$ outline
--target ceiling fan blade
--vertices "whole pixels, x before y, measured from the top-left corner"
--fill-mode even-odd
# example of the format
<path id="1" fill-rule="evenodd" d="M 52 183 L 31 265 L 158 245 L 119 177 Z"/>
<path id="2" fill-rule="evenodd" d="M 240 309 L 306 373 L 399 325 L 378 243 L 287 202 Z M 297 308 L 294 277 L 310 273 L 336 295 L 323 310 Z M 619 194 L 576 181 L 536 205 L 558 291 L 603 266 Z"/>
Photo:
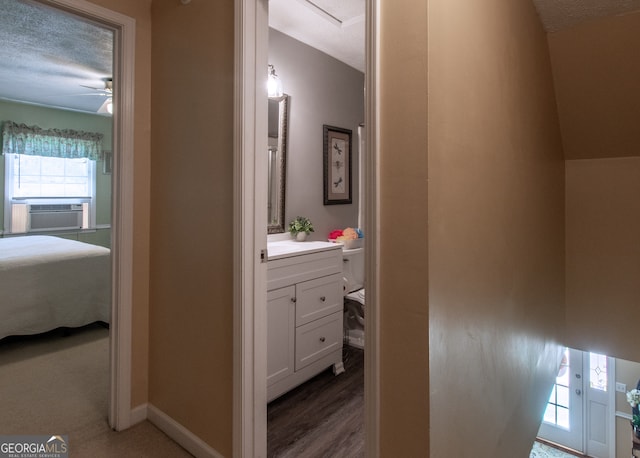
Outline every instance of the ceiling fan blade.
<path id="1" fill-rule="evenodd" d="M 113 95 L 111 94 L 103 92 L 101 93 L 95 92 L 97 93 L 85 93 L 71 94 L 67 94 L 63 96 L 95 96 L 110 97 Z"/>
<path id="2" fill-rule="evenodd" d="M 85 85 L 81 85 L 79 86 L 84 87 L 90 89 L 101 91 L 105 91 L 105 88 L 103 87 L 94 87 Z"/>

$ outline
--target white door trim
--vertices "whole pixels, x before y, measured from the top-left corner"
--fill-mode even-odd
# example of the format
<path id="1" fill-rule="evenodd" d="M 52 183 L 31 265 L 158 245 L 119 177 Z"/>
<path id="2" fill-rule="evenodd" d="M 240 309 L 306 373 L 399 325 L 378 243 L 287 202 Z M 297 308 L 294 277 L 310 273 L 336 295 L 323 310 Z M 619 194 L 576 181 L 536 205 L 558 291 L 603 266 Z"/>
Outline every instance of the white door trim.
<path id="1" fill-rule="evenodd" d="M 233 450 L 233 456 L 266 457 L 266 340 L 266 266 L 259 263 L 259 251 L 266 247 L 266 205 L 257 189 L 266 185 L 265 169 L 256 167 L 254 152 L 266 145 L 266 91 L 258 82 L 266 79 L 267 58 L 268 6 L 266 0 L 235 0 L 235 54 L 234 177 L 234 304 L 234 335 Z M 368 157 L 367 161 L 365 190 L 367 194 L 365 224 L 367 231 L 365 242 L 367 252 L 366 263 L 367 301 L 365 352 L 365 441 L 366 455 L 375 458 L 379 455 L 379 309 L 378 305 L 379 277 L 378 261 L 379 253 L 378 229 L 379 225 L 379 155 L 377 102 L 379 98 L 379 0 L 368 0 L 366 7 L 367 22 L 366 37 L 365 118 Z M 264 179 L 264 185 L 256 182 Z"/>
<path id="2" fill-rule="evenodd" d="M 114 85 L 117 89 L 114 93 L 113 138 L 114 162 L 113 166 L 112 217 L 112 306 L 110 332 L 110 383 L 109 424 L 113 429 L 122 430 L 131 426 L 131 370 L 132 296 L 133 274 L 132 270 L 133 258 L 134 144 L 134 116 L 135 20 L 127 16 L 107 9 L 84 0 L 43 0 L 43 2 L 78 15 L 101 23 L 113 29 L 115 33 L 114 48 Z"/>
<path id="3" fill-rule="evenodd" d="M 244 457 L 266 457 L 267 403 L 266 380 L 266 262 L 261 263 L 260 252 L 266 250 L 267 228 L 267 196 L 266 154 L 255 154 L 267 150 L 267 104 L 266 81 L 267 74 L 268 8 L 267 0 L 235 0 L 235 34 L 234 193 L 234 309 L 233 366 L 233 456 Z M 258 85 L 259 80 L 264 80 L 265 85 Z"/>
<path id="4" fill-rule="evenodd" d="M 616 382 L 616 359 L 613 357 L 608 357 L 608 362 L 610 366 L 609 373 L 608 387 L 609 393 L 609 408 L 608 431 L 610 440 L 609 445 L 609 456 L 613 458 L 617 456 L 616 453 L 616 402 L 615 403 L 616 392 L 615 388 Z"/>

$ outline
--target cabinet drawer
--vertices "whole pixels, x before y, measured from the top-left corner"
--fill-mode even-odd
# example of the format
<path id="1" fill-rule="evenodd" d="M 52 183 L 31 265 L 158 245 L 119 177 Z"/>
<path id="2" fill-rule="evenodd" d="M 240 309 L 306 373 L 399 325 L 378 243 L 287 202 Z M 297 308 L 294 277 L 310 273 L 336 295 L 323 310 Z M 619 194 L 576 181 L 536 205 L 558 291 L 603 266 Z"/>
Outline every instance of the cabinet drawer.
<path id="1" fill-rule="evenodd" d="M 296 327 L 305 324 L 317 319 L 331 314 L 343 310 L 343 301 L 342 274 L 335 274 L 328 276 L 319 278 L 301 283 L 296 285 Z"/>
<path id="2" fill-rule="evenodd" d="M 314 253 L 301 255 L 280 259 L 271 260 L 268 262 L 267 277 L 267 289 L 268 291 L 306 281 L 316 278 L 342 272 L 343 259 L 341 250 L 338 246 L 337 249 L 332 249 Z"/>
<path id="3" fill-rule="evenodd" d="M 304 367 L 342 347 L 343 329 L 343 313 L 341 311 L 296 328 L 296 352 L 295 371 L 299 370 Z"/>

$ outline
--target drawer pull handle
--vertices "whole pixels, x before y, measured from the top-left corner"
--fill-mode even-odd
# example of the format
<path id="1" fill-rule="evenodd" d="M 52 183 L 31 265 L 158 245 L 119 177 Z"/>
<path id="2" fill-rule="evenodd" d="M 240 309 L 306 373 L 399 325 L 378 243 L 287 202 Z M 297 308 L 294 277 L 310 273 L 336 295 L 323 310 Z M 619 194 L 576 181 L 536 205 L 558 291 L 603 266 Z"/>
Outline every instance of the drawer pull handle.
<path id="1" fill-rule="evenodd" d="M 320 299 L 323 303 L 324 302 L 326 301 L 326 297 L 325 296 L 321 296 Z"/>
<path id="2" fill-rule="evenodd" d="M 295 297 L 291 297 L 291 302 L 296 303 L 296 298 Z"/>
<path id="3" fill-rule="evenodd" d="M 324 336 L 323 336 L 319 338 L 320 342 L 325 342 L 325 340 L 326 340 Z"/>

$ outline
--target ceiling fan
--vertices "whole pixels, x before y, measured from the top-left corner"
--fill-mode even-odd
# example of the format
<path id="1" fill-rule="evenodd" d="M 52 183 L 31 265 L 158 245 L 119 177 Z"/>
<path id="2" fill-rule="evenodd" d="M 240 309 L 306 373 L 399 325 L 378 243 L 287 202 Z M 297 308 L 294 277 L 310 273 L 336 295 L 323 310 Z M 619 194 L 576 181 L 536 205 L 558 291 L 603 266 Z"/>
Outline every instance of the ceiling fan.
<path id="1" fill-rule="evenodd" d="M 99 108 L 95 112 L 99 114 L 113 114 L 113 81 L 111 77 L 105 77 L 100 79 L 104 85 L 100 87 L 85 85 L 81 84 L 78 86 L 92 90 L 78 93 L 67 93 L 51 94 L 45 97 L 52 99 L 59 100 L 63 103 L 53 105 L 67 106 L 64 102 L 76 97 L 92 97 L 96 96 L 104 98 Z M 90 110 L 93 111 L 95 107 Z"/>
<path id="2" fill-rule="evenodd" d="M 82 95 L 98 95 L 107 97 L 105 101 L 97 111 L 97 113 L 106 114 L 104 113 L 113 114 L 113 81 L 111 77 L 101 78 L 104 83 L 104 88 L 81 85 L 81 86 L 86 88 L 95 90 L 97 93 L 81 94 Z"/>

